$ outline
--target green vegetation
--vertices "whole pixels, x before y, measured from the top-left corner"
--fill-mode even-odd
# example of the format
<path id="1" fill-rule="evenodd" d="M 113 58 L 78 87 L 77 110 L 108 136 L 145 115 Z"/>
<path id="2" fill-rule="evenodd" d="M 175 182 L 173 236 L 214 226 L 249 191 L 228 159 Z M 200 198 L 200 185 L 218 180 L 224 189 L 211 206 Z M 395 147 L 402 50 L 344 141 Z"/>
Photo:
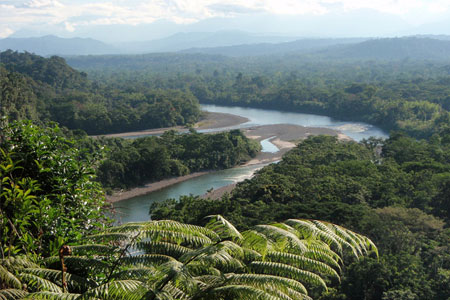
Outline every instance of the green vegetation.
<path id="1" fill-rule="evenodd" d="M 104 226 L 105 218 L 101 210 L 104 203 L 104 196 L 100 184 L 95 181 L 95 173 L 96 157 L 87 152 L 75 148 L 73 142 L 63 137 L 61 131 L 56 127 L 40 128 L 28 122 L 19 122 L 1 127 L 0 152 L 0 222 L 0 254 L 1 258 L 23 254 L 35 256 L 56 254 L 62 243 L 78 240 L 84 235 Z"/>
<path id="2" fill-rule="evenodd" d="M 210 216 L 206 227 L 195 226 L 171 221 L 153 221 L 141 223 L 132 223 L 108 229 L 98 234 L 84 237 L 84 243 L 73 246 L 72 255 L 64 257 L 64 265 L 60 263 L 61 257 L 49 257 L 40 266 L 23 259 L 12 258 L 0 259 L 0 298 L 5 299 L 194 299 L 309 299 L 326 291 L 329 285 L 335 285 L 339 280 L 342 266 L 365 256 L 377 257 L 377 249 L 369 239 L 337 225 L 319 221 L 290 219 L 282 223 L 256 226 L 242 233 L 220 215 Z M 130 253 L 131 249 L 140 250 L 139 254 Z M 62 285 L 62 278 L 66 279 L 67 285 Z M 60 269 L 65 267 L 63 276 Z"/>
<path id="3" fill-rule="evenodd" d="M 449 67 L 446 61 L 383 61 L 329 60 L 318 57 L 295 56 L 234 59 L 211 55 L 171 54 L 71 58 L 72 62 L 89 65 L 93 82 L 57 57 L 46 59 L 29 53 L 0 52 L 0 115 L 7 117 L 1 130 L 0 242 L 0 298 L 71 299 L 93 297 L 103 299 L 178 299 L 286 299 L 307 298 L 299 282 L 305 285 L 309 296 L 322 300 L 420 300 L 450 299 L 450 112 Z M 102 214 L 103 194 L 97 179 L 108 189 L 121 188 L 200 170 L 229 168 L 254 155 L 258 148 L 238 131 L 208 135 L 196 133 L 180 134 L 170 131 L 161 136 L 132 140 L 87 138 L 79 131 L 63 131 L 76 138 L 76 143 L 65 137 L 57 127 L 40 128 L 27 122 L 14 123 L 10 120 L 30 119 L 43 125 L 52 120 L 71 129 L 82 129 L 91 134 L 190 124 L 199 118 L 199 102 L 227 105 L 237 105 L 326 114 L 343 119 L 360 120 L 395 130 L 387 140 L 370 139 L 359 143 L 338 141 L 332 137 L 312 137 L 301 143 L 278 163 L 265 167 L 253 178 L 238 184 L 235 190 L 218 201 L 189 196 L 152 205 L 152 218 L 176 220 L 126 224 L 97 234 L 107 222 Z M 66 258 L 69 295 L 61 284 L 58 259 L 54 257 L 62 243 L 74 244 L 74 256 Z M 368 239 L 331 224 L 336 223 L 365 235 L 377 244 L 381 256 L 367 255 L 358 260 L 350 258 L 375 249 Z M 209 224 L 204 217 L 221 214 L 237 227 L 217 215 Z M 103 157 L 101 146 L 110 149 Z"/>
<path id="4" fill-rule="evenodd" d="M 201 134 L 193 130 L 188 134 L 179 134 L 174 131 L 168 131 L 159 137 L 146 137 L 133 140 L 119 139 L 100 139 L 99 144 L 106 146 L 109 150 L 106 158 L 100 165 L 97 171 L 98 177 L 104 188 L 110 189 L 121 188 L 128 188 L 174 176 L 182 176 L 198 171 L 224 169 L 233 167 L 242 163 L 255 156 L 260 149 L 260 144 L 245 137 L 241 131 L 237 130 L 213 134 Z"/>
<path id="5" fill-rule="evenodd" d="M 67 65 L 63 59 L 59 57 L 44 58 L 33 54 L 7 51 L 0 53 L 1 116 L 8 116 L 10 120 L 28 119 L 38 122 L 49 120 L 58 122 L 62 126 L 72 129 L 80 129 L 85 131 L 89 134 L 99 134 L 192 124 L 196 122 L 200 116 L 200 108 L 197 100 L 191 93 L 178 90 L 162 90 L 155 88 L 142 87 L 138 89 L 130 88 L 118 89 L 114 87 L 106 87 L 90 82 L 87 78 L 86 73 L 76 71 Z"/>
<path id="6" fill-rule="evenodd" d="M 388 61 L 379 60 L 329 59 L 322 59 L 317 56 L 294 55 L 240 58 L 230 58 L 219 56 L 195 54 L 150 54 L 135 56 L 118 56 L 76 57 L 69 60 L 71 64 L 88 72 L 95 80 L 116 87 L 134 87 L 138 89 L 144 86 L 151 86 L 155 88 L 189 90 L 202 103 L 226 105 L 234 105 L 323 114 L 345 120 L 362 121 L 377 125 L 387 130 L 402 130 L 415 137 L 422 138 L 431 136 L 450 124 L 449 89 L 449 66 L 447 61 L 406 60 Z"/>
<path id="7" fill-rule="evenodd" d="M 435 136 L 428 141 L 418 141 L 402 134 L 393 133 L 386 141 L 371 139 L 360 143 L 339 142 L 333 137 L 320 136 L 307 139 L 286 155 L 280 163 L 270 165 L 260 170 L 254 178 L 242 182 L 228 195 L 219 200 L 210 200 L 192 196 L 153 204 L 151 210 L 153 219 L 171 219 L 202 225 L 204 216 L 219 212 L 241 229 L 249 228 L 261 222 L 268 223 L 289 218 L 315 218 L 342 224 L 366 235 L 378 245 L 381 256 L 379 261 L 368 259 L 353 264 L 345 271 L 342 287 L 330 293 L 322 299 L 445 299 L 450 296 L 450 290 L 444 287 L 449 284 L 450 258 L 449 254 L 450 236 L 449 225 L 450 144 L 449 133 Z M 397 298 L 399 294 L 412 295 L 411 298 Z"/>

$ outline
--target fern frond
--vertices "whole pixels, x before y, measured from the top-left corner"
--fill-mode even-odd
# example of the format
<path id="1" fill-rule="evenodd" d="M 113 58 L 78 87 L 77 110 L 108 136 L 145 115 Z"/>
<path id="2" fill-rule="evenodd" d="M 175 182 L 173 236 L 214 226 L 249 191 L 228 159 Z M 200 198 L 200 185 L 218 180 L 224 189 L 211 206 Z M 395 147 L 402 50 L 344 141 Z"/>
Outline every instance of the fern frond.
<path id="1" fill-rule="evenodd" d="M 155 288 L 152 289 L 156 292 L 161 292 L 167 284 L 171 284 L 176 287 L 186 292 L 191 292 L 195 290 L 197 285 L 197 281 L 192 275 L 186 265 L 176 260 L 172 260 L 158 267 L 153 279 L 148 282 Z"/>
<path id="2" fill-rule="evenodd" d="M 235 241 L 238 241 L 243 239 L 242 235 L 230 222 L 220 215 L 210 215 L 210 216 L 205 217 L 210 219 L 210 220 L 205 227 L 217 233 L 222 240 L 227 239 L 231 239 Z"/>
<path id="3" fill-rule="evenodd" d="M 254 272 L 258 273 L 267 274 L 285 277 L 293 279 L 310 284 L 311 285 L 320 286 L 327 290 L 326 282 L 318 275 L 311 272 L 300 269 L 286 264 L 271 262 L 265 262 L 253 261 L 249 266 Z"/>
<path id="4" fill-rule="evenodd" d="M 0 266 L 0 282 L 10 288 L 15 289 L 20 289 L 22 288 L 22 284 L 20 280 L 12 273 L 7 269 L 1 265 Z"/>
<path id="5" fill-rule="evenodd" d="M 64 259 L 69 272 L 73 274 L 77 274 L 81 271 L 87 271 L 85 270 L 94 271 L 103 271 L 109 268 L 110 264 L 106 262 L 99 259 L 81 256 L 69 256 Z M 61 267 L 59 257 L 53 256 L 55 257 L 50 257 L 45 259 L 45 264 L 48 268 L 53 269 L 59 269 Z"/>
<path id="6" fill-rule="evenodd" d="M 340 258 L 336 258 L 336 257 L 332 255 L 331 256 L 329 251 L 323 251 L 320 249 L 311 249 L 303 254 L 304 258 L 309 258 L 314 260 L 322 262 L 330 266 L 335 268 L 339 271 L 341 271 L 341 267 L 339 263 L 341 261 Z"/>
<path id="7" fill-rule="evenodd" d="M 94 281 L 69 273 L 65 273 L 66 283 L 67 281 L 69 291 L 76 291 L 81 293 L 89 289 L 98 286 Z M 28 268 L 22 270 L 22 273 L 32 274 L 52 282 L 61 287 L 62 283 L 61 282 L 61 271 L 57 270 L 50 269 L 36 268 Z"/>
<path id="8" fill-rule="evenodd" d="M 27 284 L 28 288 L 32 290 L 33 291 L 46 291 L 58 293 L 62 293 L 62 289 L 56 284 L 46 279 L 40 277 L 36 275 L 27 273 L 20 273 L 19 277 L 21 281 Z"/>
<path id="9" fill-rule="evenodd" d="M 105 243 L 112 242 L 126 241 L 126 240 L 130 239 L 130 235 L 127 233 L 106 232 L 105 232 L 99 234 L 91 235 L 85 237 L 85 240 L 90 241 Z"/>
<path id="10" fill-rule="evenodd" d="M 72 251 L 72 255 L 81 256 L 88 254 L 95 254 L 102 253 L 102 255 L 105 255 L 114 253 L 114 252 L 119 248 L 106 245 L 98 244 L 87 244 L 83 245 L 71 246 Z"/>
<path id="11" fill-rule="evenodd" d="M 143 280 L 149 277 L 149 275 L 155 273 L 156 268 L 152 267 L 141 267 L 137 268 L 132 268 L 124 270 L 113 275 L 113 278 L 120 280 L 132 279 L 135 280 Z"/>
<path id="12" fill-rule="evenodd" d="M 336 239 L 334 234 L 328 230 L 320 230 L 312 221 L 308 220 L 293 219 L 289 219 L 284 223 L 291 225 L 297 230 L 306 238 L 311 237 L 318 238 L 323 241 L 327 243 L 328 245 L 332 245 L 337 248 L 337 250 L 340 254 L 342 251 L 342 247 L 340 243 Z"/>
<path id="13" fill-rule="evenodd" d="M 11 257 L 3 259 L 0 259 L 0 265 L 10 270 L 16 270 L 24 268 L 29 268 L 38 267 L 38 265 L 30 261 L 27 257 Z"/>
<path id="14" fill-rule="evenodd" d="M 307 291 L 303 284 L 298 281 L 284 277 L 277 276 L 266 274 L 226 274 L 227 283 L 234 284 L 242 284 L 251 285 L 255 286 L 259 288 L 270 285 L 275 286 L 283 290 L 291 289 L 302 294 L 307 295 Z"/>
<path id="15" fill-rule="evenodd" d="M 127 265 L 160 265 L 164 263 L 166 263 L 170 261 L 175 260 L 174 258 L 166 255 L 156 254 L 146 254 L 142 255 L 130 256 L 121 258 L 121 262 L 122 262 Z"/>
<path id="16" fill-rule="evenodd" d="M 277 262 L 291 265 L 301 269 L 315 273 L 323 274 L 332 276 L 339 279 L 339 275 L 335 269 L 324 263 L 313 259 L 307 258 L 304 256 L 287 253 L 281 252 L 270 252 L 266 257 L 267 260 L 273 262 Z"/>
<path id="17" fill-rule="evenodd" d="M 148 241 L 144 242 L 138 242 L 134 245 L 137 249 L 145 251 L 145 253 L 150 254 L 161 254 L 171 256 L 177 259 L 183 255 L 191 251 L 191 249 L 175 244 L 164 242 L 159 242 Z"/>
<path id="18" fill-rule="evenodd" d="M 273 244 L 277 246 L 278 250 L 282 251 L 287 247 L 295 249 L 299 254 L 307 251 L 307 246 L 304 240 L 302 240 L 295 234 L 286 230 L 273 225 L 258 225 L 254 227 L 254 230 L 263 234 L 272 240 Z"/>
<path id="19" fill-rule="evenodd" d="M 157 241 L 157 242 L 161 241 L 174 243 L 180 245 L 184 245 L 188 246 L 190 245 L 194 247 L 198 247 L 212 243 L 212 240 L 206 236 L 202 234 L 194 234 L 196 235 L 190 233 L 180 232 L 173 230 L 150 229 L 146 229 L 143 233 L 142 231 L 143 237 L 148 238 L 153 241 Z"/>
<path id="20" fill-rule="evenodd" d="M 37 292 L 29 294 L 23 299 L 43 300 L 73 300 L 80 299 L 81 295 L 79 294 L 63 293 L 47 292 L 43 291 L 45 292 Z"/>
<path id="21" fill-rule="evenodd" d="M 0 291 L 0 300 L 11 300 L 22 299 L 27 296 L 28 292 L 25 291 L 20 289 L 3 289 L 1 290 Z"/>
<path id="22" fill-rule="evenodd" d="M 208 293 L 212 296 L 204 299 L 225 299 L 229 300 L 234 299 L 243 299 L 250 300 L 254 299 L 263 300 L 275 300 L 279 298 L 273 298 L 273 296 L 262 290 L 255 287 L 243 285 L 225 285 L 227 286 L 218 287 L 213 289 Z"/>
<path id="23" fill-rule="evenodd" d="M 219 235 L 213 231 L 207 228 L 190 224 L 186 224 L 171 220 L 161 220 L 157 221 L 153 221 L 147 222 L 143 229 L 140 231 L 144 232 L 148 230 L 153 230 L 174 231 L 183 233 L 195 236 L 203 237 L 207 237 L 210 241 L 219 241 L 220 239 Z"/>
<path id="24" fill-rule="evenodd" d="M 131 280 L 122 280 L 120 281 L 115 281 L 108 283 L 102 285 L 94 289 L 89 290 L 83 294 L 80 299 L 91 299 L 92 297 L 99 298 L 103 300 L 115 300 L 120 299 L 133 300 L 137 300 L 141 299 L 146 292 L 145 286 L 141 281 Z"/>

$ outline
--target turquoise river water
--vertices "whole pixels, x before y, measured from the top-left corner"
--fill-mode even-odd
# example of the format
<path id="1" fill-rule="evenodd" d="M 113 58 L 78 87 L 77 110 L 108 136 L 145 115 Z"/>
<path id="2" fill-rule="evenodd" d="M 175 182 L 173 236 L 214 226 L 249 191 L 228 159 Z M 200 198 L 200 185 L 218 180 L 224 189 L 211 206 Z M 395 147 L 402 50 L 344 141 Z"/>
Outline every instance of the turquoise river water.
<path id="1" fill-rule="evenodd" d="M 151 203 L 161 201 L 170 198 L 178 199 L 182 195 L 201 195 L 206 193 L 206 191 L 212 188 L 216 189 L 234 183 L 239 182 L 252 177 L 255 171 L 263 167 L 265 165 L 255 165 L 251 166 L 241 167 L 214 172 L 185 181 L 151 193 L 115 203 L 114 205 L 116 212 L 115 218 L 120 223 L 139 221 L 144 221 L 149 219 L 149 210 Z M 202 105 L 203 110 L 213 112 L 228 113 L 245 117 L 249 119 L 249 121 L 240 125 L 227 128 L 228 129 L 244 128 L 254 126 L 276 124 L 291 124 L 312 127 L 321 127 L 335 129 L 358 141 L 372 136 L 386 138 L 388 137 L 387 133 L 375 126 L 369 124 L 358 122 L 347 122 L 336 120 L 327 116 L 259 109 L 238 107 L 227 107 L 212 105 Z M 263 151 L 270 152 L 274 152 L 278 151 L 277 147 L 271 143 L 270 138 L 262 141 Z M 202 132 L 207 132 L 223 130 L 224 128 L 219 129 L 205 130 Z"/>

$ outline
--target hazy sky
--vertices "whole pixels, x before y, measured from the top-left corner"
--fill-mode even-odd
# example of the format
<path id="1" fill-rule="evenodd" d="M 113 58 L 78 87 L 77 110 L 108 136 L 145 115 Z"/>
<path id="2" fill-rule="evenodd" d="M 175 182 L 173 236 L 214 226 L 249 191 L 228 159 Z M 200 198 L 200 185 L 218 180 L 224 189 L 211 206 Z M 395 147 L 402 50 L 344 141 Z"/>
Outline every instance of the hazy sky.
<path id="1" fill-rule="evenodd" d="M 413 26 L 440 21 L 450 16 L 450 0 L 244 0 L 149 0 L 145 1 L 133 0 L 44 0 L 0 0 L 0 37 L 6 37 L 17 31 L 38 29 L 42 31 L 56 29 L 67 32 L 71 32 L 91 26 L 119 24 L 137 25 L 151 23 L 157 20 L 164 19 L 180 24 L 194 23 L 201 20 L 217 17 L 226 17 L 231 18 L 264 13 L 275 15 L 306 16 L 310 17 L 343 14 L 360 10 L 369 10 L 396 17 Z"/>

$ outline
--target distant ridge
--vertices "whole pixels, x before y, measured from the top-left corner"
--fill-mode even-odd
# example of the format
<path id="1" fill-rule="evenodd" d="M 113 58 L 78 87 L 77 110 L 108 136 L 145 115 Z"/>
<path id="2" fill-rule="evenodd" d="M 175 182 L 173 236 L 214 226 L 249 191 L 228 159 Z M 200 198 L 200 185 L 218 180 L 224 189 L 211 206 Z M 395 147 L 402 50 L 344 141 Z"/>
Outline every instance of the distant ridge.
<path id="1" fill-rule="evenodd" d="M 313 38 L 309 39 L 300 39 L 293 41 L 281 43 L 270 43 L 248 44 L 244 44 L 232 46 L 220 47 L 198 48 L 191 48 L 180 52 L 189 53 L 216 54 L 235 57 L 244 56 L 249 56 L 272 55 L 291 53 L 303 53 L 318 50 L 337 45 L 354 44 L 367 40 L 367 38 L 338 38 L 332 39 L 318 38 L 316 39 Z"/>
<path id="2" fill-rule="evenodd" d="M 208 48 L 233 46 L 245 44 L 274 43 L 281 43 L 295 40 L 295 37 L 261 35 L 257 35 L 241 31 L 234 30 L 232 31 L 203 32 L 180 32 L 165 38 L 146 41 L 117 44 L 117 48 L 120 48 L 123 52 L 130 53 L 142 53 L 169 52 L 180 51 L 193 48 Z"/>
<path id="3" fill-rule="evenodd" d="M 25 38 L 6 38 L 0 40 L 0 51 L 2 51 L 10 49 L 16 51 L 25 51 L 39 55 L 45 56 L 56 55 L 86 55 L 90 54 L 94 55 L 118 53 L 119 51 L 113 47 L 100 41 L 88 38 L 62 38 L 51 35 L 41 37 Z"/>
<path id="4" fill-rule="evenodd" d="M 366 60 L 370 59 L 379 60 L 395 60 L 406 59 L 429 60 L 450 60 L 450 41 L 426 37 L 405 37 L 401 38 L 392 38 L 374 39 L 351 45 L 331 47 L 315 54 L 325 58 L 346 59 L 357 59 Z"/>

